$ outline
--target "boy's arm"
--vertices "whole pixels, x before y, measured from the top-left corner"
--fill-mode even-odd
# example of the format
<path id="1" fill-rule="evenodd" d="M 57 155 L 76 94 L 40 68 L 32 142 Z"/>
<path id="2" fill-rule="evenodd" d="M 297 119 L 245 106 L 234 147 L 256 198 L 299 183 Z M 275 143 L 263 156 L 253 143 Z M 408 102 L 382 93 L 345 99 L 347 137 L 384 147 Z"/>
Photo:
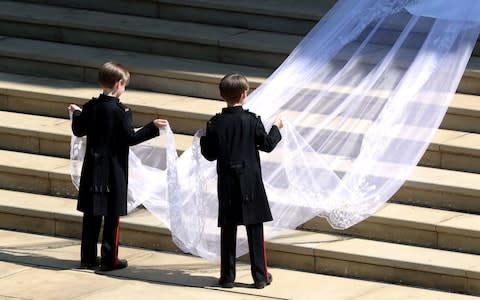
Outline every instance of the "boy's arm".
<path id="1" fill-rule="evenodd" d="M 125 115 L 123 122 L 124 131 L 127 137 L 128 142 L 130 146 L 138 144 L 148 140 L 155 137 L 159 135 L 159 131 L 153 121 L 147 124 L 137 131 L 136 132 L 132 126 L 132 115 L 129 110 Z"/>
<path id="2" fill-rule="evenodd" d="M 266 131 L 260 118 L 261 117 L 257 117 L 256 132 L 256 143 L 260 151 L 269 152 L 273 151 L 273 150 L 280 141 L 281 139 L 281 135 L 279 129 L 276 125 L 273 125 L 267 135 Z"/>
<path id="3" fill-rule="evenodd" d="M 211 124 L 210 120 L 207 124 L 207 126 L 206 135 L 201 137 L 200 140 L 201 152 L 202 154 L 205 158 L 206 159 L 210 161 L 216 160 L 218 157 L 218 141 L 216 137 L 213 133 L 211 127 L 210 128 Z"/>

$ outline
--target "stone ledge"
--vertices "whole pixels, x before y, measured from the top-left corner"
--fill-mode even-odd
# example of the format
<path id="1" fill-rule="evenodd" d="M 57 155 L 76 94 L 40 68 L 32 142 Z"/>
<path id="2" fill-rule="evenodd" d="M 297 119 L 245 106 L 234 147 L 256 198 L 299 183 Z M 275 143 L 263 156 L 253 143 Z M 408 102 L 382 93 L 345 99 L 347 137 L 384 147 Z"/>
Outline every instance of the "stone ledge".
<path id="1" fill-rule="evenodd" d="M 401 225 L 408 228 L 433 231 L 437 231 L 439 225 L 446 221 L 464 214 L 459 212 L 439 210 L 429 208 L 398 204 L 393 203 L 389 203 L 374 215 L 365 221 L 370 221 L 374 223 L 394 225 Z"/>
<path id="2" fill-rule="evenodd" d="M 99 90 L 87 84 L 51 79 L 39 78 L 0 73 L 0 93 L 7 96 L 3 109 L 33 113 L 48 113 L 56 116 L 61 115 L 66 115 L 66 107 L 71 101 L 81 104 Z M 225 104 L 219 101 L 135 91 L 129 91 L 125 96 L 123 102 L 130 106 L 136 115 L 134 119 L 139 126 L 158 116 L 164 117 L 171 120 L 171 124 L 174 129 L 178 128 L 180 132 L 194 133 L 198 128 L 202 128 L 207 120 L 216 112 L 220 111 Z M 479 135 L 446 130 L 439 130 L 428 148 L 429 152 L 455 154 L 474 158 L 480 156 Z M 458 158 L 445 156 L 429 157 L 424 163 L 429 166 L 450 168 Z M 42 132 L 41 137 L 52 140 L 63 140 L 62 135 L 67 131 L 57 126 L 47 126 L 43 129 L 37 128 Z M 10 133 L 19 133 L 17 126 L 6 124 L 4 128 L 8 126 Z M 27 98 L 33 100 L 24 104 L 15 97 Z M 467 163 L 464 169 L 469 172 L 475 172 L 473 168 L 469 168 Z M 45 122 L 67 122 L 62 120 L 51 121 L 45 118 Z M 75 90 L 75 94 L 70 97 L 71 90 Z M 60 128 L 54 133 L 50 131 L 55 128 Z M 45 112 L 38 107 L 45 106 Z M 55 109 L 50 101 L 55 101 Z M 20 83 L 15 82 L 17 79 Z"/>
<path id="3" fill-rule="evenodd" d="M 478 181 L 480 178 L 480 174 L 476 174 L 454 171 L 423 167 L 416 167 L 413 173 L 405 183 L 403 187 L 410 187 L 416 189 L 431 189 L 446 193 L 468 195 L 479 197 L 480 195 L 480 190 L 478 187 Z"/>
<path id="4" fill-rule="evenodd" d="M 472 232 L 448 226 L 449 222 L 457 218 L 470 217 L 472 222 L 475 220 L 480 223 L 480 217 L 476 215 L 471 215 L 459 212 L 449 211 L 391 203 L 386 203 L 384 207 L 367 219 L 345 230 L 338 230 L 332 229 L 324 218 L 317 217 L 311 220 L 300 227 L 301 229 L 344 234 L 372 239 L 431 247 L 435 248 L 439 247 L 437 240 L 440 233 L 447 232 L 460 235 L 470 235 L 474 236 L 479 233 L 475 228 Z M 480 250 L 470 247 L 468 251 L 478 253 Z"/>
<path id="5" fill-rule="evenodd" d="M 226 64 L 189 59 L 147 54 L 117 50 L 98 48 L 34 40 L 15 38 L 7 38 L 0 41 L 0 55 L 6 57 L 23 59 L 75 66 L 83 68 L 92 68 L 96 69 L 106 61 L 120 61 L 127 66 L 132 74 L 132 84 L 135 79 L 135 74 L 142 75 L 162 77 L 217 84 L 220 79 L 226 74 L 230 73 L 234 70 L 247 76 L 253 88 L 255 87 L 271 73 L 271 70 L 244 66 Z"/>
<path id="6" fill-rule="evenodd" d="M 347 299 L 365 300 L 372 299 L 403 299 L 444 300 L 477 299 L 470 296 L 402 286 L 362 280 L 315 274 L 270 267 L 275 279 L 271 288 L 260 290 L 252 289 L 249 264 L 239 264 L 237 268 L 238 285 L 234 289 L 226 291 L 217 287 L 216 282 L 219 270 L 218 263 L 208 262 L 200 258 L 184 255 L 127 247 L 121 247 L 122 255 L 129 259 L 130 267 L 122 270 L 115 271 L 115 279 L 92 272 L 77 269 L 79 250 L 78 240 L 1 230 L 0 239 L 2 245 L 16 250 L 16 255 L 4 254 L 0 263 L 3 273 L 3 283 L 10 288 L 3 291 L 6 296 L 15 296 L 25 298 L 33 298 L 39 294 L 39 289 L 53 298 L 64 299 L 72 296 L 72 289 L 76 298 L 103 299 L 108 300 L 121 298 L 126 299 L 138 297 L 138 291 L 142 291 L 142 299 L 156 299 L 160 295 L 168 295 L 173 299 L 220 299 L 224 300 L 280 298 L 285 299 L 307 299 L 319 294 L 319 289 L 332 300 Z M 118 288 L 111 288 L 112 280 L 116 280 Z M 52 286 L 46 293 L 45 286 Z M 37 279 L 33 283 L 31 277 Z M 63 289 L 55 288 L 62 285 Z M 53 249 L 46 249 L 50 245 Z"/>
<path id="7" fill-rule="evenodd" d="M 333 6 L 333 1 L 301 1 L 301 5 L 299 5 L 298 1 L 289 0 L 285 1 L 261 1 L 249 0 L 238 2 L 228 2 L 220 0 L 205 0 L 199 1 L 177 0 L 154 0 L 155 2 L 162 3 L 169 3 L 177 5 L 194 6 L 206 8 L 217 9 L 239 12 L 247 12 L 255 14 L 265 14 L 273 16 L 279 16 L 293 18 L 305 19 L 313 21 L 319 20 L 325 12 Z"/>
<path id="8" fill-rule="evenodd" d="M 104 62 L 111 60 L 121 61 L 128 66 L 132 73 L 132 87 L 183 94 L 193 96 L 219 99 L 216 84 L 226 73 L 237 72 L 244 74 L 248 77 L 252 87 L 256 87 L 268 77 L 272 71 L 267 69 L 217 63 L 155 55 L 116 50 L 111 50 L 81 46 L 15 38 L 8 38 L 0 41 L 0 56 L 4 62 L 4 70 L 14 70 L 18 73 L 26 72 L 28 65 L 37 65 L 43 71 L 35 75 L 58 77 L 67 79 L 91 82 L 97 81 L 94 70 Z M 154 77 L 160 80 L 174 80 L 177 85 L 183 81 L 182 89 L 178 86 L 167 86 L 165 82 L 153 84 Z M 465 74 L 472 68 L 476 68 L 478 57 L 472 57 Z M 194 90 L 185 91 L 185 82 L 191 90 L 197 84 L 201 84 Z M 48 69 L 48 65 L 59 69 L 54 72 Z"/>
<path id="9" fill-rule="evenodd" d="M 456 93 L 452 101 L 449 106 L 448 113 L 454 115 L 467 116 L 476 117 L 480 117 L 480 98 L 476 95 L 471 95 Z"/>
<path id="10" fill-rule="evenodd" d="M 471 202 L 475 199 L 480 196 L 480 189 L 478 186 L 478 181 L 480 174 L 476 174 L 454 171 L 422 167 L 416 167 L 414 173 L 410 176 L 394 198 L 395 200 L 411 201 L 411 197 L 416 195 L 417 191 L 424 191 L 432 193 L 431 197 L 425 200 L 434 201 L 435 197 L 449 195 L 450 203 L 455 203 L 458 209 L 462 209 L 463 205 L 472 206 L 471 209 L 477 208 L 475 211 L 480 211 L 480 207 Z M 10 151 L 0 150 L 0 171 L 11 174 L 16 174 L 20 176 L 34 176 L 47 177 L 49 179 L 57 179 L 66 182 L 70 182 L 69 165 L 69 160 L 60 158 L 48 157 L 40 155 L 20 153 Z M 468 203 L 463 204 L 466 199 L 470 199 Z M 455 178 L 455 183 L 452 182 L 452 178 Z"/>
<path id="11" fill-rule="evenodd" d="M 476 263 L 479 258 L 475 255 L 402 245 L 345 237 L 336 235 L 289 230 L 285 232 L 283 236 L 277 237 L 267 243 L 269 251 L 332 259 L 341 261 L 346 264 L 353 262 L 369 265 L 381 266 L 433 273 L 464 278 L 480 279 L 480 264 Z M 81 215 L 75 211 L 75 200 L 33 195 L 29 200 L 16 201 L 16 195 L 23 193 L 1 190 L 0 195 L 0 210 L 5 213 L 5 207 L 16 206 L 15 210 L 7 207 L 8 212 L 31 217 L 50 217 L 52 212 L 57 220 L 62 220 L 65 214 L 69 214 L 78 220 L 77 227 L 81 220 Z M 150 232 L 160 234 L 159 238 L 170 238 L 168 230 L 151 215 L 145 211 L 137 219 L 135 213 L 122 219 L 122 230 L 134 230 Z M 133 226 L 129 219 L 136 219 Z M 42 212 L 48 208 L 48 213 Z M 377 249 L 384 249 L 380 253 Z"/>
<path id="12" fill-rule="evenodd" d="M 59 141 L 65 143 L 70 143 L 71 132 L 69 120 L 47 117 L 0 111 L 0 133 L 33 138 L 40 140 L 48 140 Z M 428 149 L 431 152 L 450 153 L 454 153 L 471 158 L 480 158 L 480 135 L 476 134 L 469 134 L 461 132 L 445 130 L 438 130 L 433 140 Z M 190 146 L 192 141 L 192 137 L 188 135 L 175 134 L 180 153 Z M 433 165 L 435 167 L 440 167 L 441 163 L 439 162 Z M 196 130 L 193 127 L 191 131 Z M 66 157 L 67 153 L 62 156 Z M 72 100 L 71 98 L 66 100 Z M 205 119 L 204 122 L 209 119 Z"/>
<path id="13" fill-rule="evenodd" d="M 70 121 L 61 119 L 0 111 L 0 135 L 3 139 L 3 143 L 0 147 L 37 154 L 63 157 L 68 159 L 70 152 L 69 153 L 72 131 L 71 133 Z M 177 152 L 179 155 L 191 146 L 192 142 L 192 136 L 179 134 L 174 134 L 177 148 Z M 29 141 L 26 145 L 22 144 L 25 139 Z M 58 166 L 63 168 L 63 164 Z"/>
<path id="14" fill-rule="evenodd" d="M 0 73 L 0 92 L 4 95 L 58 102 L 67 104 L 73 101 L 82 103 L 99 93 L 98 85 L 81 82 L 5 73 Z M 211 100 L 206 99 L 134 90 L 129 89 L 126 94 L 122 97 L 122 101 L 131 106 L 136 111 L 145 113 L 154 110 L 158 113 L 178 114 L 178 116 L 197 116 L 207 119 L 215 113 L 219 111 L 224 105 L 223 101 Z M 455 94 L 452 102 L 447 112 L 456 116 L 465 116 L 480 117 L 480 98 L 476 96 L 460 94 Z M 462 115 L 458 114 L 461 109 Z"/>
<path id="15" fill-rule="evenodd" d="M 4 73 L 0 73 L 0 94 L 12 97 L 18 97 L 41 101 L 39 104 L 43 102 L 54 102 L 64 106 L 63 118 L 67 118 L 67 107 L 69 103 L 76 103 L 80 105 L 92 98 L 97 96 L 101 91 L 96 85 L 87 83 L 21 75 Z M 203 99 L 144 91 L 132 90 L 128 90 L 122 97 L 122 102 L 131 107 L 134 113 L 141 113 L 155 115 L 163 115 L 186 118 L 199 119 L 203 121 L 207 120 L 216 112 L 220 111 L 225 105 L 223 101 Z"/>
<path id="16" fill-rule="evenodd" d="M 208 25 L 193 23 L 106 13 L 67 8 L 3 1 L 0 16 L 0 20 L 39 26 L 49 26 L 49 32 L 59 32 L 57 36 L 62 37 L 62 29 L 73 29 L 90 32 L 97 32 L 129 36 L 139 40 L 143 38 L 151 38 L 160 40 L 207 45 L 214 48 L 222 47 L 240 49 L 265 53 L 272 53 L 288 55 L 300 41 L 302 37 L 293 35 L 242 29 L 230 27 Z M 36 11 L 32 16 L 31 11 Z M 75 43 L 79 43 L 78 37 Z M 64 40 L 69 38 L 58 38 Z"/>

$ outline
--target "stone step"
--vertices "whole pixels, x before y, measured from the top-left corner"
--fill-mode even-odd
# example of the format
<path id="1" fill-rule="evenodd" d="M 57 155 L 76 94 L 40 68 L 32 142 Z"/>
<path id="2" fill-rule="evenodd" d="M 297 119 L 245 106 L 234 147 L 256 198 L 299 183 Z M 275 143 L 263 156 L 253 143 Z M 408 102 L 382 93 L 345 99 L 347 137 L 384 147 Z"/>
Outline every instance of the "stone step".
<path id="1" fill-rule="evenodd" d="M 283 34 L 221 26 L 216 26 L 187 22 L 183 22 L 115 14 L 52 6 L 21 3 L 10 1 L 3 1 L 0 16 L 0 35 L 18 37 L 88 46 L 149 53 L 162 55 L 183 57 L 204 60 L 272 68 L 279 66 L 300 41 L 304 35 L 295 35 Z M 383 56 L 388 49 L 379 45 L 370 45 L 365 51 L 365 63 L 369 63 L 378 56 Z M 409 65 L 413 55 L 402 55 L 402 61 L 406 60 Z M 421 44 L 424 38 L 424 34 L 418 33 L 417 44 Z M 344 56 L 340 54 L 337 58 L 343 60 L 351 56 Z M 357 43 L 350 45 L 355 48 Z M 395 33 L 385 34 L 395 36 Z M 346 52 L 352 53 L 354 49 Z"/>
<path id="2" fill-rule="evenodd" d="M 317 217 L 300 226 L 299 229 L 303 230 L 319 232 L 341 234 L 350 236 L 397 243 L 413 245 L 430 248 L 450 250 L 469 253 L 480 254 L 480 237 L 478 229 L 479 215 L 473 214 L 422 207 L 392 203 L 387 203 L 383 208 L 373 215 L 365 220 L 345 230 L 336 230 L 332 228 L 324 218 Z"/>
<path id="3" fill-rule="evenodd" d="M 226 74 L 234 72 L 241 73 L 247 76 L 253 89 L 260 84 L 271 74 L 272 70 L 263 68 L 218 63 L 133 52 L 64 44 L 43 41 L 6 37 L 2 36 L 0 40 L 0 72 L 23 74 L 95 83 L 97 79 L 97 68 L 105 62 L 111 60 L 120 61 L 128 67 L 132 74 L 130 87 L 139 89 L 204 98 L 220 99 L 217 86 L 220 79 Z M 476 94 L 479 84 L 480 73 L 475 71 L 480 69 L 480 58 L 472 57 L 457 91 Z"/>
<path id="4" fill-rule="evenodd" d="M 442 128 L 460 131 L 473 132 L 480 133 L 480 123 L 476 117 L 480 117 L 480 98 L 474 95 L 458 94 L 457 92 L 454 97 L 444 118 L 442 122 L 441 127 Z"/>
<path id="5" fill-rule="evenodd" d="M 423 167 L 416 167 L 414 171 L 396 194 L 392 197 L 390 201 L 406 204 L 410 204 L 457 211 L 463 211 L 473 213 L 480 213 L 480 208 L 478 201 L 480 187 L 478 184 L 480 178 L 480 174 L 476 174 L 447 170 Z"/>
<path id="6" fill-rule="evenodd" d="M 61 118 L 68 118 L 67 106 L 71 103 L 82 105 L 87 101 L 101 93 L 101 89 L 95 84 L 79 82 L 4 73 L 0 73 L 0 109 L 17 112 Z M 225 106 L 223 101 L 205 99 L 128 89 L 122 97 L 122 102 L 131 108 L 134 113 L 133 119 L 135 126 L 141 126 L 157 117 L 167 117 L 171 126 L 177 132 L 192 134 L 198 129 L 204 127 L 209 118 Z M 461 124 L 462 118 L 459 116 L 457 124 Z M 467 108 L 465 113 L 471 112 Z"/>
<path id="7" fill-rule="evenodd" d="M 423 167 L 416 167 L 413 173 L 393 197 L 393 201 L 402 203 L 428 206 L 458 211 L 467 211 L 473 213 L 480 213 L 480 204 L 477 200 L 480 195 L 480 188 L 478 184 L 480 174 L 469 173 Z M 34 154 L 22 153 L 4 150 L 0 150 L 0 188 L 60 196 L 75 197 L 76 193 L 70 178 L 70 165 L 68 159 Z M 454 183 L 451 178 L 455 178 Z"/>
<path id="8" fill-rule="evenodd" d="M 436 168 L 468 172 L 479 173 L 480 169 L 479 159 L 480 157 L 480 134 L 438 129 L 426 152 L 419 163 L 419 165 Z"/>
<path id="9" fill-rule="evenodd" d="M 2 142 L 0 148 L 10 150 L 58 157 L 69 158 L 70 154 L 70 144 L 72 133 L 70 120 L 16 113 L 0 111 L 0 138 Z M 175 134 L 175 141 L 179 155 L 192 145 L 193 137 L 188 135 Z"/>
<path id="10" fill-rule="evenodd" d="M 203 60 L 271 68 L 275 68 L 283 62 L 287 56 L 301 40 L 303 36 L 242 29 L 222 26 L 205 25 L 196 23 L 173 21 L 107 13 L 77 9 L 22 3 L 14 1 L 3 1 L 0 13 L 0 35 L 33 39 L 104 48 L 141 52 L 161 55 L 190 58 Z"/>
<path id="11" fill-rule="evenodd" d="M 93 96 L 97 95 L 100 91 L 97 85 L 75 81 L 71 81 L 14 74 L 0 72 L 0 109 L 5 110 L 63 118 L 67 118 L 66 106 L 70 103 L 82 104 Z M 132 108 L 135 114 L 135 120 L 137 127 L 157 116 L 168 117 L 173 128 L 178 132 L 192 134 L 198 129 L 205 126 L 205 122 L 213 115 L 221 110 L 226 104 L 221 101 L 142 91 L 129 89 L 126 94 L 122 96 L 122 101 Z M 442 123 L 440 128 L 461 131 L 480 133 L 480 97 L 472 95 L 455 94 Z"/>
<path id="12" fill-rule="evenodd" d="M 78 8 L 105 12 L 148 17 L 215 25 L 234 27 L 248 29 L 305 35 L 333 5 L 337 1 L 333 0 L 316 1 L 312 0 L 277 0 L 257 1 L 253 0 L 233 1 L 209 0 L 141 0 L 134 3 L 127 0 L 112 0 L 107 3 L 91 0 L 22 0 L 17 2 L 55 5 L 63 7 Z"/>
<path id="13" fill-rule="evenodd" d="M 93 299 L 112 300 L 137 298 L 140 291 L 143 300 L 158 299 L 159 295 L 168 295 L 170 299 L 187 300 L 196 299 L 229 300 L 241 299 L 245 300 L 264 299 L 310 299 L 319 295 L 319 289 L 332 300 L 340 300 L 355 299 L 359 300 L 388 299 L 459 300 L 476 299 L 471 296 L 425 289 L 408 287 L 371 281 L 344 278 L 272 267 L 268 267 L 274 278 L 273 284 L 264 290 L 253 289 L 248 263 L 237 263 L 236 288 L 226 290 L 218 287 L 219 265 L 215 262 L 209 262 L 196 257 L 168 252 L 121 246 L 120 255 L 128 259 L 130 267 L 107 274 L 97 271 L 87 271 L 78 269 L 80 248 L 78 240 L 4 230 L 0 230 L 0 243 L 8 249 L 16 249 L 11 252 L 7 250 L 0 253 L 0 269 L 4 271 L 0 279 L 3 297 L 9 298 L 33 299 L 41 295 L 43 299 Z"/>
<path id="14" fill-rule="evenodd" d="M 390 242 L 414 245 L 431 248 L 452 250 L 470 253 L 480 254 L 479 246 L 480 242 L 480 238 L 478 226 L 480 219 L 479 215 L 450 211 L 441 210 L 394 203 L 387 203 L 384 207 L 371 217 L 352 227 L 346 230 L 338 230 L 332 229 L 325 219 L 318 217 L 311 220 L 299 227 L 299 229 L 320 232 L 334 233 Z M 24 193 L 4 190 L 5 194 L 20 195 L 26 194 Z M 52 197 L 35 194 L 27 194 L 33 199 L 45 197 Z"/>
<path id="15" fill-rule="evenodd" d="M 257 87 L 273 71 L 266 69 L 172 57 L 115 50 L 71 45 L 34 40 L 4 37 L 0 37 L 0 71 L 14 73 L 96 83 L 98 75 L 98 68 L 107 61 L 118 61 L 126 65 L 132 75 L 130 87 L 139 89 L 204 98 L 221 99 L 218 90 L 218 82 L 226 74 L 237 72 L 248 76 L 252 88 Z"/>
<path id="16" fill-rule="evenodd" d="M 0 136 L 2 141 L 0 148 L 3 149 L 68 158 L 70 153 L 71 125 L 69 120 L 50 117 L 40 116 L 4 111 L 0 111 Z M 480 134 L 466 133 L 439 129 L 419 165 L 437 168 L 456 170 L 476 173 L 480 173 Z M 179 155 L 192 145 L 192 135 L 175 134 L 175 138 Z M 204 126 L 206 119 L 198 128 L 191 128 L 192 132 Z M 156 114 L 151 114 L 149 120 L 155 118 Z M 169 114 L 161 116 L 170 119 Z M 148 120 L 138 125 L 144 125 Z M 177 129 L 172 125 L 173 130 Z"/>
<path id="17" fill-rule="evenodd" d="M 299 35 L 305 35 L 325 14 L 335 4 L 336 0 L 317 1 L 313 0 L 275 0 L 262 1 L 244 0 L 239 2 L 216 0 L 202 0 L 198 1 L 184 0 L 144 0 L 136 1 L 134 5 L 127 0 L 117 0 L 109 1 L 108 6 L 104 3 L 92 0 L 71 0 L 67 2 L 60 0 L 20 0 L 16 2 L 54 5 L 62 7 L 78 8 L 106 12 L 157 18 L 172 20 L 241 28 L 255 30 L 287 33 Z M 476 56 L 480 55 L 480 43 L 477 43 L 474 52 Z M 393 19 L 391 28 L 398 30 L 398 26 Z"/>
<path id="18" fill-rule="evenodd" d="M 307 33 L 334 4 L 337 0 L 328 0 L 322 1 L 306 0 L 294 1 L 290 0 L 276 1 L 262 1 L 246 0 L 239 2 L 212 0 L 191 1 L 187 0 L 148 0 L 136 1 L 134 5 L 126 0 L 118 0 L 110 1 L 108 5 L 97 1 L 88 0 L 84 1 L 76 0 L 67 2 L 60 0 L 19 0 L 24 5 L 20 10 L 32 7 L 24 4 L 33 3 L 66 8 L 72 8 L 109 13 L 114 13 L 131 16 L 139 16 L 177 21 L 190 22 L 251 30 L 284 33 L 303 36 Z M 403 27 L 403 22 L 396 19 L 386 21 L 389 30 L 398 30 Z M 474 53 L 477 57 L 480 53 L 480 43 L 477 43 Z M 429 27 L 423 25 L 422 30 Z M 0 0 L 0 2 L 9 2 L 6 0 Z"/>
<path id="19" fill-rule="evenodd" d="M 480 266 L 477 255 L 375 241 L 338 235 L 292 230 L 285 230 L 283 235 L 268 241 L 267 246 L 268 261 L 272 266 L 347 277 L 359 277 L 372 280 L 399 283 L 462 293 L 480 294 Z M 45 234 L 78 238 L 80 234 L 81 214 L 75 210 L 75 200 L 7 191 L 0 191 L 0 226 L 5 229 L 12 229 Z M 149 249 L 175 251 L 168 229 L 145 210 L 139 210 L 122 219 L 121 228 L 121 242 L 125 244 Z"/>

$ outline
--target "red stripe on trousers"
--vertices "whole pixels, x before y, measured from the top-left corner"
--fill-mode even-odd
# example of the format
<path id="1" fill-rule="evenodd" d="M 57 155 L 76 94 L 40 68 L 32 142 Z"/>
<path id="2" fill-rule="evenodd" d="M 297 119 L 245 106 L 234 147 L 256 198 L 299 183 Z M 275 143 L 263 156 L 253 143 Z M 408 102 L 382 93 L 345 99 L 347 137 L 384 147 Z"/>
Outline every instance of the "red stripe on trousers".
<path id="1" fill-rule="evenodd" d="M 118 240 L 119 228 L 119 217 L 117 217 L 115 221 L 115 243 L 114 260 L 114 265 L 118 260 L 118 246 L 119 238 Z"/>
<path id="2" fill-rule="evenodd" d="M 262 238 L 264 242 L 264 256 L 265 272 L 265 277 L 267 283 L 268 281 L 268 273 L 267 264 L 266 247 L 266 243 L 264 239 L 263 232 L 263 227 L 262 230 Z"/>

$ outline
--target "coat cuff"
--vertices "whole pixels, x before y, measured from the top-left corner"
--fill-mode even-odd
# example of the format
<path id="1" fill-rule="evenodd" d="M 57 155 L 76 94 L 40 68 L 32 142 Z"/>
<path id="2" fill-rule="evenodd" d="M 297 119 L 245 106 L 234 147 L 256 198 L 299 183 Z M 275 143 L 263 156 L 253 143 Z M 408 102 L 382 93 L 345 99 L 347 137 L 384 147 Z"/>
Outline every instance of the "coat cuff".
<path id="1" fill-rule="evenodd" d="M 149 136 L 154 137 L 159 136 L 159 128 L 156 127 L 153 121 L 144 126 L 145 129 L 148 130 Z"/>
<path id="2" fill-rule="evenodd" d="M 81 110 L 76 110 L 72 112 L 72 118 L 80 116 L 82 112 Z"/>
<path id="3" fill-rule="evenodd" d="M 280 141 L 282 137 L 280 131 L 280 130 L 276 125 L 272 125 L 272 126 L 270 130 L 271 133 L 273 133 L 274 137 Z"/>

